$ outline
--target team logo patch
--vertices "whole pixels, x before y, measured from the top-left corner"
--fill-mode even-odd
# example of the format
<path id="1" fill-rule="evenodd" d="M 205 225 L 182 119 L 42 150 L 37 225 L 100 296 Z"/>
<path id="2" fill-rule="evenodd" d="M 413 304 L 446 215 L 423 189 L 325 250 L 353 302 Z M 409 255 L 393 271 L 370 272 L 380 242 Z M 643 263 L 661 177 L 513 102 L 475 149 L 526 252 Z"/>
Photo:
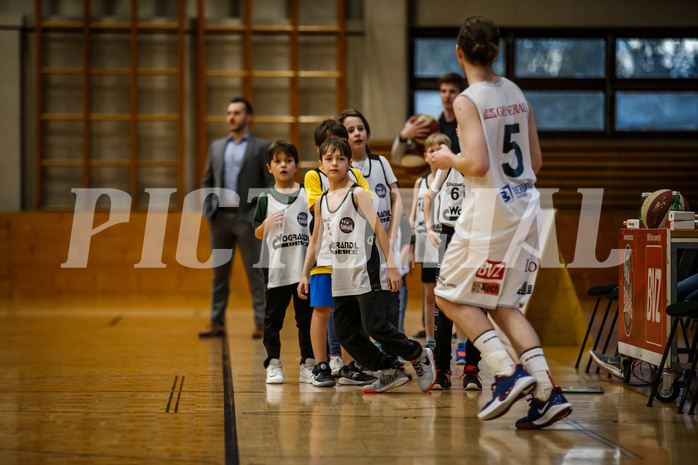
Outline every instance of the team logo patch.
<path id="1" fill-rule="evenodd" d="M 377 186 L 376 184 L 375 190 L 376 194 L 381 198 L 383 198 L 387 195 L 387 191 L 386 187 L 382 184 L 378 184 Z"/>
<path id="2" fill-rule="evenodd" d="M 506 268 L 506 264 L 503 262 L 495 262 L 487 260 L 480 266 L 475 275 L 479 278 L 493 280 L 500 280 L 504 278 L 504 272 Z"/>
<path id="3" fill-rule="evenodd" d="M 306 212 L 302 212 L 298 214 L 297 219 L 298 223 L 303 227 L 307 227 L 308 223 L 308 215 Z"/>
<path id="4" fill-rule="evenodd" d="M 489 283 L 474 281 L 470 292 L 484 294 L 495 296 L 498 296 L 500 292 L 500 285 L 497 283 Z"/>
<path id="5" fill-rule="evenodd" d="M 518 295 L 528 295 L 532 294 L 533 286 L 532 284 L 528 284 L 527 282 L 524 282 L 517 292 Z"/>
<path id="6" fill-rule="evenodd" d="M 339 229 L 343 232 L 348 234 L 354 231 L 354 222 L 352 218 L 348 217 L 345 217 L 340 220 L 339 225 Z"/>

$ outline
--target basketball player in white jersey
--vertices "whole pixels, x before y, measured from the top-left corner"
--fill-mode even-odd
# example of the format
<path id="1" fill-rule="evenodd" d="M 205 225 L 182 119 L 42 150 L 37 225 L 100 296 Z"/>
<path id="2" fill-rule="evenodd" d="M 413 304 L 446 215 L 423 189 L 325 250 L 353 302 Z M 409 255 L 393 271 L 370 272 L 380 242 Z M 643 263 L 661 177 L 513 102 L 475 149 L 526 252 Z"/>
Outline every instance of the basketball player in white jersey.
<path id="1" fill-rule="evenodd" d="M 454 102 L 463 157 L 458 157 L 445 146 L 432 155 L 438 169 L 454 168 L 464 175 L 466 190 L 462 213 L 456 225 L 454 237 L 445 255 L 435 293 L 439 307 L 467 333 L 494 373 L 493 397 L 477 415 L 483 420 L 494 419 L 506 413 L 514 402 L 532 393 L 528 415 L 515 422 L 518 429 L 540 429 L 564 418 L 573 411 L 559 387 L 554 386 L 537 334 L 518 308 L 521 297 L 517 291 L 531 278 L 527 275 L 526 261 L 538 262 L 538 221 L 540 217 L 539 193 L 535 188 L 536 174 L 542 165 L 542 158 L 533 115 L 522 91 L 510 81 L 495 74 L 491 65 L 499 52 L 498 29 L 488 18 L 470 17 L 459 30 L 456 52 L 460 66 L 466 74 L 469 87 Z M 510 340 L 523 366 L 512 360 L 483 310 L 487 312 Z"/>
<path id="2" fill-rule="evenodd" d="M 418 342 L 409 339 L 387 320 L 385 310 L 382 304 L 378 257 L 375 250 L 377 242 L 387 258 L 389 290 L 396 293 L 401 285 L 401 279 L 394 256 L 390 252 L 388 239 L 368 193 L 359 187 L 348 175 L 352 154 L 349 144 L 344 139 L 332 138 L 325 141 L 320 148 L 321 164 L 331 186 L 315 204 L 315 220 L 317 224 L 313 231 L 297 291 L 301 298 L 307 298 L 309 289 L 309 275 L 323 236 L 327 234 L 329 249 L 332 255 L 332 291 L 334 311 L 335 332 L 341 344 L 361 365 L 374 371 L 381 370 L 383 374 L 375 382 L 362 388 L 364 392 L 377 393 L 398 387 L 408 382 L 408 378 L 396 355 L 412 362 L 418 377 L 421 391 L 426 392 L 433 387 L 435 380 L 432 349 L 423 349 Z M 369 336 L 381 344 L 382 350 L 373 343 Z"/>
<path id="3" fill-rule="evenodd" d="M 367 144 L 370 137 L 370 127 L 365 117 L 358 111 L 354 109 L 346 109 L 336 119 L 343 123 L 349 135 L 348 140 L 352 150 L 352 168 L 359 169 L 369 185 L 373 198 L 373 203 L 382 225 L 388 236 L 392 252 L 398 264 L 398 270 L 402 277 L 403 271 L 400 266 L 399 259 L 400 250 L 397 234 L 403 209 L 402 200 L 399 192 L 397 180 L 388 161 L 385 157 L 371 154 Z M 386 258 L 379 248 L 378 252 L 381 258 L 380 271 L 383 303 L 388 321 L 397 328 L 399 324 L 399 294 L 390 292 L 387 280 L 387 274 L 388 270 Z"/>

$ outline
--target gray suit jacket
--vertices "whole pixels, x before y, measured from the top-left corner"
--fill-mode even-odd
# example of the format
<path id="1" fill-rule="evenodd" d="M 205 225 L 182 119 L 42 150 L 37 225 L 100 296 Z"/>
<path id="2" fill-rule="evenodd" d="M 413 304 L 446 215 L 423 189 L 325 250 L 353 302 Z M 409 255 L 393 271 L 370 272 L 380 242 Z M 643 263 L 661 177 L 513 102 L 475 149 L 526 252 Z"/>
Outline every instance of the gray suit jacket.
<path id="1" fill-rule="evenodd" d="M 251 135 L 242 163 L 238 178 L 238 194 L 240 198 L 240 212 L 251 224 L 254 216 L 258 194 L 252 199 L 248 199 L 250 189 L 259 190 L 266 188 L 274 184 L 273 176 L 269 172 L 266 166 L 265 154 L 270 142 Z M 206 169 L 202 179 L 202 188 L 222 188 L 223 164 L 227 137 L 213 141 L 209 149 L 207 159 Z M 205 198 L 203 208 L 203 215 L 210 220 L 217 212 L 219 205 L 219 198 L 214 195 L 210 195 Z"/>

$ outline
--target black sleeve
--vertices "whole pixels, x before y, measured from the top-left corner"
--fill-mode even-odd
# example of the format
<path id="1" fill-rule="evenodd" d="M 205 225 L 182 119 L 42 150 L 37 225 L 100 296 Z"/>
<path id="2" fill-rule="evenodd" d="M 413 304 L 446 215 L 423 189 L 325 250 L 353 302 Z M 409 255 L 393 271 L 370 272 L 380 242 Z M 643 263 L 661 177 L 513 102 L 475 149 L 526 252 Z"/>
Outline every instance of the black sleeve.
<path id="1" fill-rule="evenodd" d="M 265 221 L 267 214 L 267 209 L 268 201 L 267 197 L 265 193 L 261 193 L 258 199 L 254 216 L 253 221 L 253 227 L 257 227 L 261 225 Z"/>

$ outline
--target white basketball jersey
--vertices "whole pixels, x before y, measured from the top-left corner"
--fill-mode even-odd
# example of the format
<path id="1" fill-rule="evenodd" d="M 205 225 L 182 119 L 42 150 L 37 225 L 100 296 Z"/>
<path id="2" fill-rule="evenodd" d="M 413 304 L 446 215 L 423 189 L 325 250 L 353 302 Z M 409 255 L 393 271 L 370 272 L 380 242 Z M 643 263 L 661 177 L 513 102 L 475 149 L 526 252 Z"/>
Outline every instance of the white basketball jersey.
<path id="1" fill-rule="evenodd" d="M 320 199 L 323 225 L 323 233 L 328 239 L 328 243 L 332 258 L 332 293 L 333 297 L 353 295 L 360 295 L 380 288 L 377 265 L 376 254 L 371 252 L 374 247 L 374 237 L 366 220 L 361 214 L 354 203 L 353 190 L 358 187 L 355 183 L 348 191 L 341 203 L 335 210 L 330 210 L 326 191 Z"/>
<path id="2" fill-rule="evenodd" d="M 323 235 L 319 250 L 316 257 L 316 266 L 321 267 L 332 267 L 332 256 L 329 250 L 327 235 Z M 320 168 L 315 168 L 321 183 L 321 191 L 326 192 L 329 188 L 329 182 L 325 173 Z M 350 169 L 348 173 L 355 183 L 359 183 L 356 177 Z"/>
<path id="3" fill-rule="evenodd" d="M 415 261 L 418 263 L 439 263 L 439 258 L 438 249 L 434 248 L 428 238 L 426 224 L 424 209 L 424 198 L 429 190 L 427 176 L 421 177 L 417 197 L 417 206 L 415 216 Z M 435 218 L 434 211 L 432 207 L 432 219 L 434 223 L 435 232 L 440 232 L 440 226 Z"/>
<path id="4" fill-rule="evenodd" d="M 388 163 L 385 157 L 369 154 L 366 162 L 361 164 L 363 166 L 362 173 L 368 184 L 373 197 L 373 203 L 381 223 L 386 233 L 390 225 L 392 212 L 392 204 L 390 195 L 391 190 L 385 170 L 383 162 Z M 387 281 L 387 263 L 382 251 L 378 247 L 378 251 L 381 262 L 381 281 L 382 289 L 387 290 L 389 289 Z M 401 276 L 404 274 L 399 259 L 399 242 L 395 240 L 392 251 L 399 272 Z"/>
<path id="5" fill-rule="evenodd" d="M 508 247 L 529 204 L 538 201 L 539 196 L 534 186 L 536 177 L 531 165 L 529 138 L 529 106 L 522 91 L 514 83 L 502 77 L 498 82 L 476 82 L 461 94 L 474 103 L 479 113 L 486 138 L 490 168 L 484 177 L 464 177 L 466 192 L 461 216 L 456 225 L 456 233 L 470 240 L 471 247 L 475 246 L 493 249 Z M 532 204 L 533 209 L 540 207 Z"/>
<path id="6" fill-rule="evenodd" d="M 436 220 L 441 224 L 453 227 L 456 223 L 460 216 L 462 211 L 462 202 L 465 196 L 464 176 L 457 170 L 451 168 L 446 171 L 439 170 L 436 175 L 433 183 L 431 189 L 437 193 L 434 203 L 435 204 Z"/>
<path id="7" fill-rule="evenodd" d="M 287 204 L 275 198 L 273 189 L 267 196 L 267 217 L 278 211 L 284 211 L 284 218 L 283 222 L 268 229 L 265 236 L 265 246 L 268 252 L 268 289 L 298 283 L 300 279 L 300 270 L 303 265 L 309 240 L 308 224 L 309 220 L 306 192 L 302 187 L 297 197 L 291 204 Z"/>

